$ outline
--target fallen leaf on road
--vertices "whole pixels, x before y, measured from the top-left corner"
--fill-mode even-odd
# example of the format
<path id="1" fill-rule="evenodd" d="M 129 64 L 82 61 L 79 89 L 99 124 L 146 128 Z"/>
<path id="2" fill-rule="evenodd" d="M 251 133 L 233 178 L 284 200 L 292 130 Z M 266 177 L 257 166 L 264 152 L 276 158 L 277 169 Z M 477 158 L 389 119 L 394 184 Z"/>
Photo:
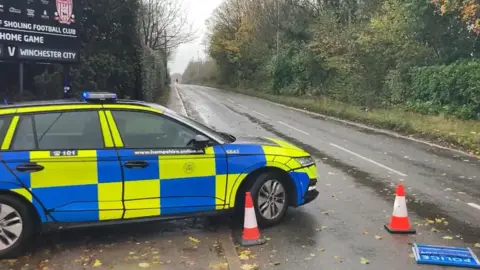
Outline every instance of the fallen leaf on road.
<path id="1" fill-rule="evenodd" d="M 340 259 L 340 256 L 333 256 L 334 259 Z"/>
<path id="2" fill-rule="evenodd" d="M 415 257 L 413 253 L 410 253 L 409 256 L 410 258 L 414 258 Z"/>
<path id="3" fill-rule="evenodd" d="M 241 267 L 242 270 L 257 270 L 259 269 L 258 265 L 254 264 L 243 264 Z"/>
<path id="4" fill-rule="evenodd" d="M 443 220 L 442 219 L 436 218 L 435 221 L 437 223 L 442 223 Z"/>
<path id="5" fill-rule="evenodd" d="M 443 239 L 447 240 L 451 240 L 454 238 L 450 236 L 444 236 Z"/>
<path id="6" fill-rule="evenodd" d="M 189 237 L 189 240 L 195 243 L 199 243 L 201 241 L 193 237 Z"/>
<path id="7" fill-rule="evenodd" d="M 142 268 L 146 268 L 150 267 L 150 264 L 145 262 L 141 262 L 143 263 L 139 263 L 138 266 Z"/>
<path id="8" fill-rule="evenodd" d="M 277 266 L 281 264 L 282 263 L 278 261 L 274 261 L 276 262 L 271 263 L 272 265 Z"/>
<path id="9" fill-rule="evenodd" d="M 335 173 L 331 172 L 327 173 L 330 175 L 335 175 Z"/>
<path id="10" fill-rule="evenodd" d="M 383 237 L 379 235 L 375 235 L 375 239 L 378 240 L 384 239 L 383 238 Z"/>
<path id="11" fill-rule="evenodd" d="M 315 257 L 316 255 L 312 253 L 310 255 L 311 257 Z"/>
<path id="12" fill-rule="evenodd" d="M 440 231 L 435 228 L 432 228 L 431 231 L 433 232 L 437 232 L 438 233 Z"/>
<path id="13" fill-rule="evenodd" d="M 444 225 L 447 226 L 449 223 L 446 221 L 444 221 Z"/>
<path id="14" fill-rule="evenodd" d="M 137 252 L 129 252 L 129 255 L 132 255 L 136 253 Z"/>
<path id="15" fill-rule="evenodd" d="M 307 261 L 312 259 L 310 258 L 312 257 L 307 257 L 303 259 Z"/>
<path id="16" fill-rule="evenodd" d="M 429 224 L 433 224 L 436 222 L 433 220 L 426 219 L 426 220 Z"/>
<path id="17" fill-rule="evenodd" d="M 96 259 L 94 263 L 93 267 L 98 267 L 102 265 L 101 261 L 97 259 Z"/>
<path id="18" fill-rule="evenodd" d="M 365 259 L 367 258 L 361 257 L 360 259 L 360 263 L 363 264 L 370 264 L 369 260 Z"/>
<path id="19" fill-rule="evenodd" d="M 211 264 L 210 263 L 209 268 L 217 270 L 227 270 L 229 269 L 228 264 L 229 263 L 219 263 L 217 264 Z"/>
<path id="20" fill-rule="evenodd" d="M 369 232 L 365 231 L 361 233 L 364 235 L 367 235 L 368 233 Z"/>
<path id="21" fill-rule="evenodd" d="M 272 240 L 272 238 L 266 237 L 264 238 L 268 241 Z"/>
<path id="22" fill-rule="evenodd" d="M 251 251 L 249 250 L 244 250 L 240 252 L 239 256 L 240 260 L 248 260 L 250 259 Z"/>
<path id="23" fill-rule="evenodd" d="M 322 225 L 321 230 L 324 230 L 328 228 L 327 226 L 323 226 Z"/>
<path id="24" fill-rule="evenodd" d="M 475 242 L 474 247 L 480 248 L 480 243 L 476 243 Z"/>
<path id="25" fill-rule="evenodd" d="M 321 248 L 317 249 L 317 251 L 321 252 L 325 251 L 325 248 Z"/>

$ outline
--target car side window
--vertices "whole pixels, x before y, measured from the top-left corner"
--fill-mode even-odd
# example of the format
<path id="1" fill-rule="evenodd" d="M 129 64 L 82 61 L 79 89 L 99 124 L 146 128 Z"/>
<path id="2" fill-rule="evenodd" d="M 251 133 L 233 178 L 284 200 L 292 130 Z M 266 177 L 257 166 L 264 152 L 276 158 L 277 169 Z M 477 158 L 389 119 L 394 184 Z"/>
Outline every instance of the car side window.
<path id="1" fill-rule="evenodd" d="M 8 129 L 8 128 L 11 118 L 12 117 L 0 116 L 0 145 L 3 142 L 4 138 L 5 135 Z"/>
<path id="2" fill-rule="evenodd" d="M 11 150 L 39 150 L 56 149 L 60 150 L 75 149 L 94 149 L 103 148 L 104 146 L 100 123 L 97 111 L 77 111 L 75 112 L 64 112 L 46 113 L 21 116 L 12 144 Z"/>
<path id="3" fill-rule="evenodd" d="M 125 148 L 180 148 L 193 147 L 195 136 L 199 133 L 194 130 L 166 117 L 149 113 L 130 111 L 111 111 L 123 141 Z"/>

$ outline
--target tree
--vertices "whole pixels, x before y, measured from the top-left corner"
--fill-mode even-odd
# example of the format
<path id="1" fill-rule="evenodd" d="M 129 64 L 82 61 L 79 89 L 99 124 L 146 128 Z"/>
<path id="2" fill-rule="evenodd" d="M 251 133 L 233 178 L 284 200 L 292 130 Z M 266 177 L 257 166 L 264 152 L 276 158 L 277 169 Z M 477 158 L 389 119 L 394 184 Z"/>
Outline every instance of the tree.
<path id="1" fill-rule="evenodd" d="M 179 0 L 141 0 L 141 4 L 139 18 L 139 28 L 141 35 L 143 44 L 155 51 L 166 50 L 167 55 L 181 44 L 190 42 L 196 39 L 192 24 L 188 23 L 188 17 L 183 8 L 183 1 Z"/>

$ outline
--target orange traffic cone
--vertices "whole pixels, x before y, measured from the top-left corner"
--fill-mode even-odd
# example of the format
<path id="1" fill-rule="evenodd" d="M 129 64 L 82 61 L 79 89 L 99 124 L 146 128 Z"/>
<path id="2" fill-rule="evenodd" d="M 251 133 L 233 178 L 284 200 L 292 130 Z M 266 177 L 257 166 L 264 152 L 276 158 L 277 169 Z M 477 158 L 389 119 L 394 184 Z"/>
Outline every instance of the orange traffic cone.
<path id="1" fill-rule="evenodd" d="M 246 192 L 245 199 L 245 207 L 244 226 L 242 238 L 240 240 L 240 245 L 245 246 L 261 245 L 265 243 L 266 239 L 262 238 L 259 231 L 256 218 L 254 206 L 251 194 L 250 192 Z"/>
<path id="2" fill-rule="evenodd" d="M 385 225 L 385 227 L 390 233 L 405 234 L 415 234 L 416 230 L 411 227 L 409 221 L 406 203 L 405 196 L 405 192 L 403 184 L 399 184 L 396 191 L 396 195 L 393 212 L 389 225 Z"/>

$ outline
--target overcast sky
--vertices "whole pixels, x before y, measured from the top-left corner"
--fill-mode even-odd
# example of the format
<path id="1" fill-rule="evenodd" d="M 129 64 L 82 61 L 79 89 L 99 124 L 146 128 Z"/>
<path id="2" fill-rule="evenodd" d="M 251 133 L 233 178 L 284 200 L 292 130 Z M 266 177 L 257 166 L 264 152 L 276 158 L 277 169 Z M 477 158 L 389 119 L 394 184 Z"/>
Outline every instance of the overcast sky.
<path id="1" fill-rule="evenodd" d="M 204 54 L 205 47 L 201 44 L 204 38 L 205 28 L 206 30 L 205 22 L 210 16 L 216 7 L 220 5 L 223 0 L 183 0 L 184 6 L 187 10 L 190 22 L 192 23 L 197 31 L 198 39 L 191 43 L 182 45 L 178 48 L 174 57 L 174 60 L 169 63 L 171 73 L 183 73 L 189 62 L 193 57 L 198 58 L 198 52 L 200 53 L 200 57 L 203 59 L 205 55 Z"/>

